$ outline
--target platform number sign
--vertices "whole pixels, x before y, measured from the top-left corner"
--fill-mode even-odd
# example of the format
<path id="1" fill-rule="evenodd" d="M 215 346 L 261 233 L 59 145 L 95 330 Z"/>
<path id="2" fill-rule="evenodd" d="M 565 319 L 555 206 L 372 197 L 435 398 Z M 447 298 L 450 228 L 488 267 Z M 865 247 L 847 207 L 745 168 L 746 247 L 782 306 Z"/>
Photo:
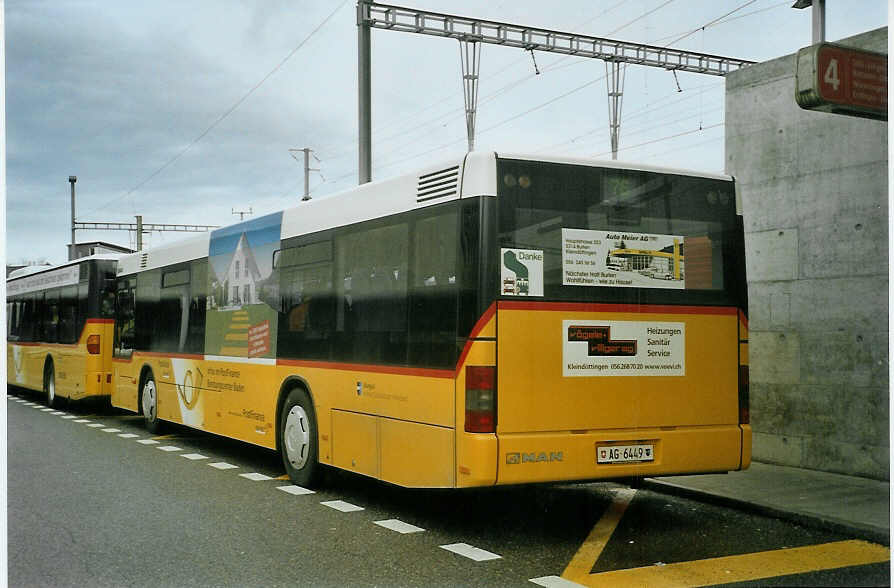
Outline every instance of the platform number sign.
<path id="1" fill-rule="evenodd" d="M 823 43 L 802 49 L 798 53 L 796 63 L 796 101 L 802 108 L 840 114 L 845 114 L 887 121 L 887 55 L 827 43 Z"/>
<path id="2" fill-rule="evenodd" d="M 825 72 L 823 78 L 824 83 L 831 86 L 833 92 L 838 92 L 841 84 L 839 74 L 839 61 L 837 58 L 831 57 L 825 67 Z"/>

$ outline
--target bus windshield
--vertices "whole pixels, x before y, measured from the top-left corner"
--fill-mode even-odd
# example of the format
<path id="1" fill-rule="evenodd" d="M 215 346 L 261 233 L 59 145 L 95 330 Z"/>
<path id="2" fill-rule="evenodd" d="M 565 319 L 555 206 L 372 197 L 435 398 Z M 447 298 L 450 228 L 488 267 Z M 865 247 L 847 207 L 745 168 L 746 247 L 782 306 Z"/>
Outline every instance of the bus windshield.
<path id="1" fill-rule="evenodd" d="M 741 245 L 741 226 L 737 221 L 734 188 L 732 181 L 634 170 L 504 159 L 498 161 L 498 232 L 501 266 L 500 296 L 542 297 L 546 300 L 591 302 L 740 305 L 744 271 L 736 254 Z"/>

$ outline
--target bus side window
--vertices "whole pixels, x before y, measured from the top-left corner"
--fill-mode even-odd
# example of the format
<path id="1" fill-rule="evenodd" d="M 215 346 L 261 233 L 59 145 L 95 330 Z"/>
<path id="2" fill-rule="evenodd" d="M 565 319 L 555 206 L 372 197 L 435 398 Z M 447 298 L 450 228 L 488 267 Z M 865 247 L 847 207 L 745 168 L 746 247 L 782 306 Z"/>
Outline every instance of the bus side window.
<path id="1" fill-rule="evenodd" d="M 413 245 L 413 267 L 410 315 L 410 364 L 437 367 L 451 367 L 455 362 L 458 354 L 456 348 L 457 294 L 457 207 L 451 207 L 447 213 L 418 220 L 415 225 Z"/>

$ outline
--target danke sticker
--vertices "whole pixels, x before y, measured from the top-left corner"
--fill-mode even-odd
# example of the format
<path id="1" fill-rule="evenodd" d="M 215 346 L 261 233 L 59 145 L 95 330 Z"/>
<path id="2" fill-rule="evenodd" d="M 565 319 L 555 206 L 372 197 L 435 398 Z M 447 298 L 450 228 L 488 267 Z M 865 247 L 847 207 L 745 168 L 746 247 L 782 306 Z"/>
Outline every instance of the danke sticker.
<path id="1" fill-rule="evenodd" d="M 504 296 L 543 296 L 543 250 L 536 250 L 501 248 L 501 291 Z"/>

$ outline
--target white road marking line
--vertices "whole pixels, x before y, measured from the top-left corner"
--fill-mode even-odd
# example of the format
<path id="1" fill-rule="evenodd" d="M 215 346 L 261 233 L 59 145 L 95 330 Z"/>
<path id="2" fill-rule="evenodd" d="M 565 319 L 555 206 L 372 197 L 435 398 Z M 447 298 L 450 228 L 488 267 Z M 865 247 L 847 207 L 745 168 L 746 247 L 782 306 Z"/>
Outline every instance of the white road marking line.
<path id="1" fill-rule="evenodd" d="M 238 466 L 224 462 L 217 462 L 208 464 L 210 466 L 220 470 L 238 469 Z"/>
<path id="2" fill-rule="evenodd" d="M 278 486 L 277 489 L 296 496 L 300 495 L 304 495 L 316 493 L 314 491 L 295 485 L 288 485 L 286 486 Z"/>
<path id="3" fill-rule="evenodd" d="M 41 411 L 44 412 L 49 412 L 55 410 L 52 408 L 42 408 Z"/>
<path id="4" fill-rule="evenodd" d="M 181 448 L 176 446 L 170 445 L 171 446 L 165 446 L 156 448 L 162 451 L 169 452 L 181 451 L 183 449 Z"/>
<path id="5" fill-rule="evenodd" d="M 543 577 L 529 579 L 529 582 L 548 588 L 574 588 L 581 587 L 582 585 L 565 579 L 558 576 L 545 576 Z"/>
<path id="6" fill-rule="evenodd" d="M 160 443 L 159 441 L 152 439 L 141 439 L 136 442 L 138 443 L 146 445 L 156 445 Z"/>
<path id="7" fill-rule="evenodd" d="M 388 519 L 390 520 L 374 521 L 375 524 L 393 531 L 404 534 L 424 532 L 424 529 L 396 519 Z"/>
<path id="8" fill-rule="evenodd" d="M 54 411 L 50 414 L 57 416 L 61 415 L 65 415 L 66 413 L 62 411 Z"/>
<path id="9" fill-rule="evenodd" d="M 121 431 L 120 429 L 114 428 L 106 428 L 101 430 L 104 432 L 111 433 L 117 433 Z"/>
<path id="10" fill-rule="evenodd" d="M 78 417 L 75 415 L 65 415 L 61 417 L 68 420 L 72 419 L 76 419 Z M 76 420 L 75 422 L 77 422 Z"/>
<path id="11" fill-rule="evenodd" d="M 126 439 L 131 439 L 139 437 L 139 435 L 131 433 L 123 433 L 118 435 L 120 437 Z"/>
<path id="12" fill-rule="evenodd" d="M 88 424 L 87 427 L 92 428 L 106 427 L 105 426 L 107 425 L 100 423 L 95 423 L 91 424 Z"/>
<path id="13" fill-rule="evenodd" d="M 244 474 L 239 474 L 239 476 L 253 481 L 261 481 L 274 479 L 271 477 L 263 474 L 257 473 L 248 473 Z"/>
<path id="14" fill-rule="evenodd" d="M 208 459 L 208 457 L 201 454 L 196 453 L 193 453 L 189 454 L 184 454 L 181 456 L 187 459 L 195 461 L 196 460 L 201 460 Z"/>
<path id="15" fill-rule="evenodd" d="M 74 422 L 79 423 L 88 423 L 92 422 L 88 419 L 79 419 L 74 421 Z"/>
<path id="16" fill-rule="evenodd" d="M 19 403 L 27 403 L 27 401 L 23 399 L 17 399 L 16 402 Z"/>
<path id="17" fill-rule="evenodd" d="M 359 506 L 348 503 L 344 501 L 338 500 L 332 501 L 324 501 L 319 504 L 332 508 L 341 512 L 355 512 L 364 510 L 364 508 Z"/>
<path id="18" fill-rule="evenodd" d="M 492 560 L 501 558 L 501 556 L 473 546 L 463 543 L 457 543 L 453 544 L 440 546 L 441 548 L 476 561 L 476 562 Z"/>

